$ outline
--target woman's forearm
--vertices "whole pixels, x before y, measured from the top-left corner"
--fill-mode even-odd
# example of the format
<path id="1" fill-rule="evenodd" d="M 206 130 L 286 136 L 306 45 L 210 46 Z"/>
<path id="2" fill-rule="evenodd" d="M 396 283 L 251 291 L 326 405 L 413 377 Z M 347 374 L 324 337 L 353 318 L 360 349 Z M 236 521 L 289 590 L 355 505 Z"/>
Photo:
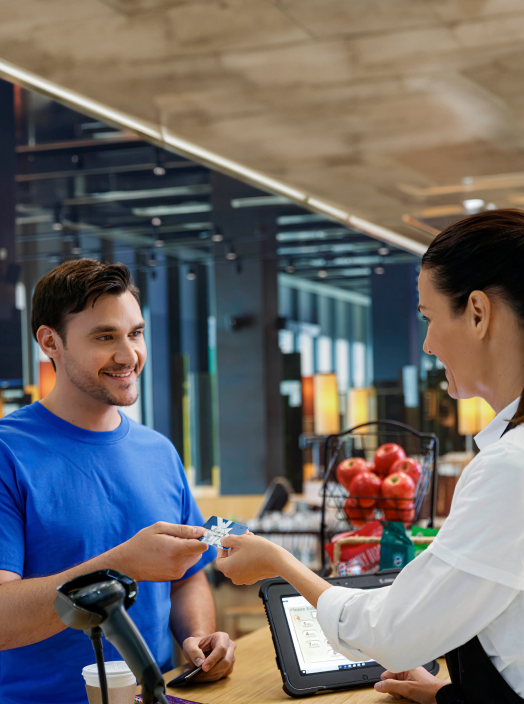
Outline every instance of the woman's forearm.
<path id="1" fill-rule="evenodd" d="M 281 577 L 287 581 L 304 596 L 309 603 L 316 607 L 321 594 L 332 586 L 305 566 L 288 552 L 280 548 L 275 556 L 275 570 Z"/>

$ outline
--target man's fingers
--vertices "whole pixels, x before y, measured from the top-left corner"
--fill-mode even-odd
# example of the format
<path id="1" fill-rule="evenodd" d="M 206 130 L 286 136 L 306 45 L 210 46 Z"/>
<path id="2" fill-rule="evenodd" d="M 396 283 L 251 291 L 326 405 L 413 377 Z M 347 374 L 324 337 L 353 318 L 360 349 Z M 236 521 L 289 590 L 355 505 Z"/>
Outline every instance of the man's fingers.
<path id="1" fill-rule="evenodd" d="M 196 639 L 192 639 L 184 642 L 184 654 L 192 664 L 196 666 L 200 666 L 204 661 L 206 657 L 204 653 L 200 648 Z"/>
<path id="2" fill-rule="evenodd" d="M 180 538 L 191 539 L 196 539 L 200 537 L 204 534 L 204 529 L 200 526 L 194 526 L 174 524 L 163 522 L 158 522 L 155 527 L 157 528 L 158 532 Z"/>
<path id="3" fill-rule="evenodd" d="M 203 671 L 207 672 L 213 668 L 217 663 L 225 657 L 228 651 L 229 637 L 225 634 L 221 634 L 217 639 L 211 652 L 206 658 L 203 664 Z"/>
<path id="4" fill-rule="evenodd" d="M 388 679 L 375 683 L 375 690 L 384 693 L 390 694 L 399 698 L 406 697 L 404 698 L 409 698 L 413 685 L 413 683 L 409 681 L 401 681 L 394 679 Z"/>

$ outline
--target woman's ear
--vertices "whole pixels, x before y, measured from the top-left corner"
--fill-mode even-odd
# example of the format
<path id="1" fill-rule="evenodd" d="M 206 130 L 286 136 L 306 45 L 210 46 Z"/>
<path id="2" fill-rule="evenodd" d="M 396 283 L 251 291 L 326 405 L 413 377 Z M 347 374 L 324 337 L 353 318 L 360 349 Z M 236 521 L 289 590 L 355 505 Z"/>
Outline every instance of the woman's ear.
<path id="1" fill-rule="evenodd" d="M 492 305 L 488 296 L 482 291 L 473 291 L 469 297 L 467 311 L 469 315 L 474 329 L 479 339 L 483 339 L 487 334 L 492 313 Z"/>

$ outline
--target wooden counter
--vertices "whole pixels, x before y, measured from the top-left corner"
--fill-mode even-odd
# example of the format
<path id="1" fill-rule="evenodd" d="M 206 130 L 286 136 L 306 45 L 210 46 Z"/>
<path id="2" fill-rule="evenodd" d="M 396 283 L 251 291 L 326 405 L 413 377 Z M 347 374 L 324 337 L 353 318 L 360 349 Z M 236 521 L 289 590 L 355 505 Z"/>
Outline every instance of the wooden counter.
<path id="1" fill-rule="evenodd" d="M 403 701 L 377 692 L 370 686 L 338 692 L 323 693 L 310 697 L 295 699 L 286 695 L 282 688 L 282 679 L 275 660 L 275 653 L 270 634 L 269 627 L 265 627 L 238 639 L 237 644 L 235 669 L 230 677 L 211 684 L 196 685 L 186 688 L 168 689 L 167 694 L 175 695 L 205 704 L 273 704 L 285 702 L 289 704 L 298 703 L 350 704 L 388 703 Z M 446 680 L 448 676 L 444 659 L 439 661 L 441 669 L 438 676 Z M 182 672 L 182 667 L 165 674 L 165 681 L 169 681 Z"/>

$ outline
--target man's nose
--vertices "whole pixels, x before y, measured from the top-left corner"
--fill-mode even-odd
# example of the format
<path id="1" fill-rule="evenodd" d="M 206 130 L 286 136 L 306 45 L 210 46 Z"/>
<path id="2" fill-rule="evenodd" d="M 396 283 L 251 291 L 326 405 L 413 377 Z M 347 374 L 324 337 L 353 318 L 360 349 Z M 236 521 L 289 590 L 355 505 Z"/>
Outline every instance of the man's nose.
<path id="1" fill-rule="evenodd" d="M 129 366 L 135 366 L 138 360 L 138 357 L 130 341 L 126 338 L 119 346 L 114 355 L 114 360 L 117 364 Z"/>

